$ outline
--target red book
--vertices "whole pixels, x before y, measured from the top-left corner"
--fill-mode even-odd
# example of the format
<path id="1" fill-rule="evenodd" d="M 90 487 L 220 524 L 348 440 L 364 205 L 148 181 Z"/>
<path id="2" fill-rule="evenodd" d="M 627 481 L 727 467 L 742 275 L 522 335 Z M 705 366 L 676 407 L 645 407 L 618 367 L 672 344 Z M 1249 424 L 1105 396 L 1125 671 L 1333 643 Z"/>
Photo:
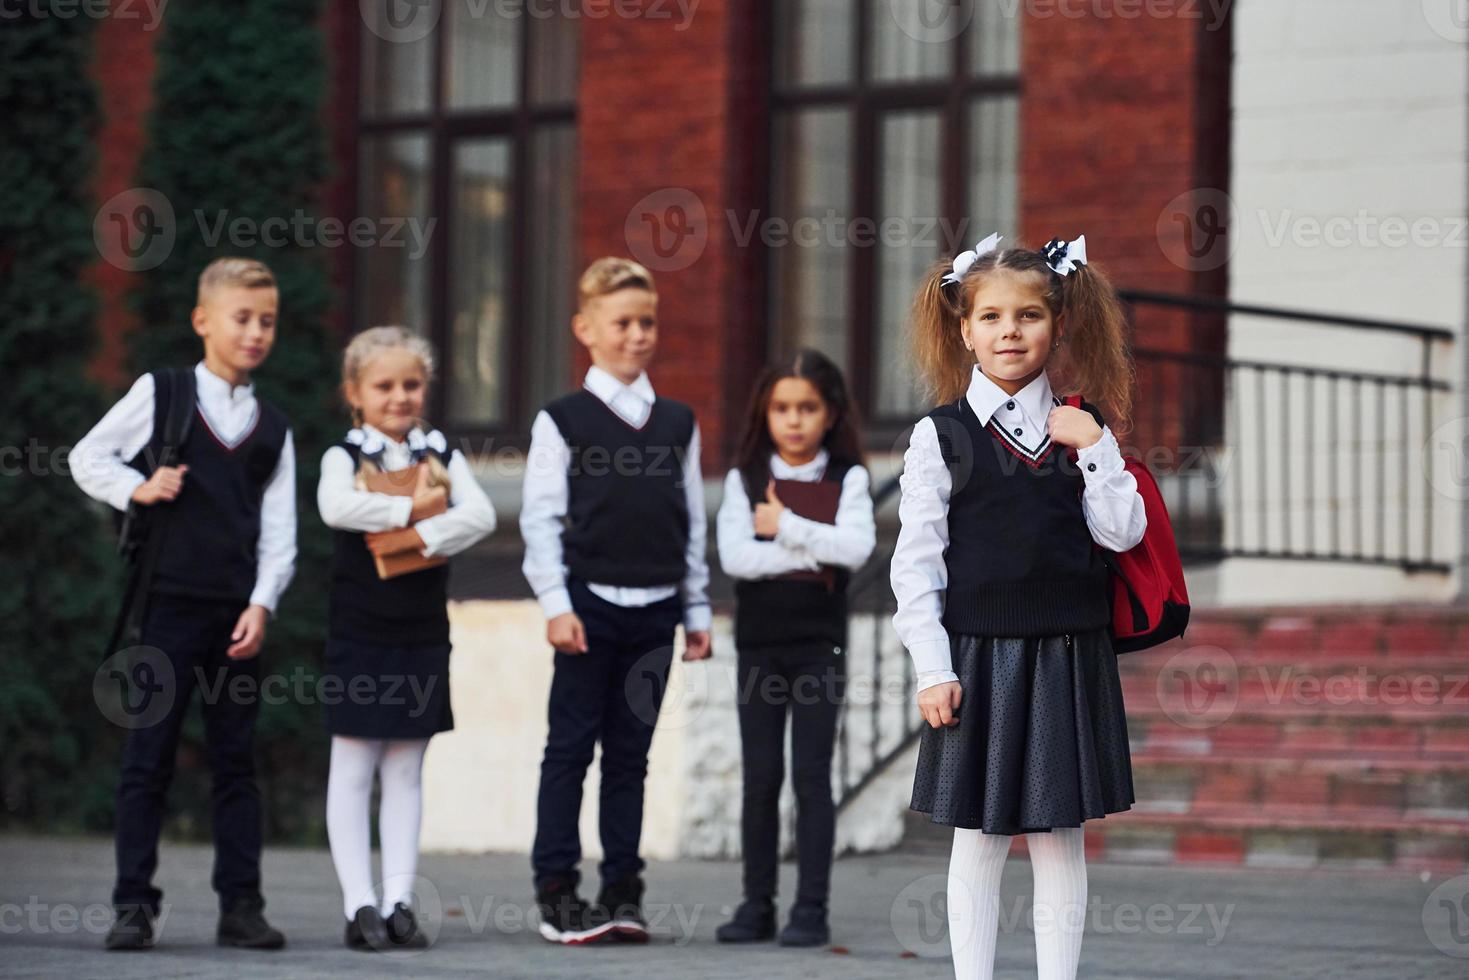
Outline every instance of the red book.
<path id="1" fill-rule="evenodd" d="M 775 479 L 775 494 L 785 506 L 798 516 L 822 523 L 835 525 L 842 487 L 840 483 L 826 480 L 803 481 Z M 834 591 L 836 583 L 836 572 L 834 567 L 824 565 L 817 571 L 795 571 L 783 577 L 798 580 L 824 581 L 829 591 Z"/>

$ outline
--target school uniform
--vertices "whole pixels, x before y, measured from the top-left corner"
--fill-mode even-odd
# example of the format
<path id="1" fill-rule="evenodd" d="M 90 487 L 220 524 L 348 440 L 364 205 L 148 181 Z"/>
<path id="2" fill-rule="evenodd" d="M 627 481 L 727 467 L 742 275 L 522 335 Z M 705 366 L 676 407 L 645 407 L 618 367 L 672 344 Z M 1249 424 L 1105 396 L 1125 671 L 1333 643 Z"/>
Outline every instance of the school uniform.
<path id="1" fill-rule="evenodd" d="M 233 386 L 200 364 L 196 364 L 197 418 L 180 450 L 178 464 L 189 466 L 179 496 L 171 503 L 142 629 L 142 645 L 162 651 L 174 678 L 162 693 L 169 705 L 160 722 L 128 731 L 116 804 L 117 882 L 112 895 L 115 907 L 142 906 L 157 912 L 163 893 L 152 884 L 167 789 L 173 775 L 179 731 L 200 675 L 208 686 L 202 696 L 206 755 L 213 777 L 211 817 L 216 856 L 212 883 L 224 909 L 260 904 L 261 806 L 254 773 L 253 734 L 260 699 L 225 695 L 240 677 L 254 690 L 260 674 L 260 657 L 233 661 L 226 656 L 236 621 L 248 605 L 259 604 L 273 613 L 294 572 L 296 526 L 293 446 L 286 416 L 255 396 L 252 384 Z M 86 493 L 123 511 L 161 454 L 163 407 L 152 375 L 144 375 L 77 445 L 71 457 L 74 480 Z"/>
<path id="2" fill-rule="evenodd" d="M 542 765 L 532 862 L 538 891 L 554 882 L 576 887 L 581 851 L 578 827 L 584 777 L 596 743 L 601 741 L 600 830 L 604 856 L 599 869 L 604 885 L 639 874 L 645 865 L 639 855 L 647 755 L 667 679 L 677 624 L 696 632 L 710 629 L 699 430 L 690 407 L 656 395 L 645 373 L 628 386 L 595 365 L 587 372 L 582 389 L 551 402 L 533 421 L 520 522 L 526 546 L 523 570 L 547 620 L 573 610 L 586 626 L 587 653 L 556 653 L 548 709 L 549 732 Z"/>
<path id="3" fill-rule="evenodd" d="M 363 534 L 408 527 L 413 498 L 361 491 L 354 482 L 364 456 L 386 472 L 403 470 L 432 455 L 444 465 L 450 478 L 449 509 L 412 525 L 424 542 L 423 556 L 453 556 L 495 530 L 496 514 L 463 452 L 448 448 L 441 433 L 415 431 L 401 443 L 370 426 L 362 426 L 323 454 L 317 500 L 323 520 L 334 531 L 328 609 L 328 630 L 323 681 L 334 696 L 324 699 L 326 729 L 330 734 L 373 739 L 425 739 L 453 727 L 449 677 L 450 638 L 447 608 L 448 564 L 381 580 Z"/>
<path id="4" fill-rule="evenodd" d="M 899 605 L 893 625 L 914 661 L 919 690 L 947 681 L 959 680 L 963 693 L 956 727 L 923 729 L 911 806 L 937 823 L 998 834 L 1043 832 L 1130 809 L 1134 794 L 1121 684 L 1111 643 L 1106 571 L 1095 546 L 1123 552 L 1140 542 L 1147 522 L 1135 480 L 1125 469 L 1116 440 L 1094 405 L 1082 404 L 1104 428 L 1101 440 L 1068 458 L 1067 448 L 1051 443 L 1047 426 L 1050 409 L 1061 404 L 1044 373 L 1012 397 L 975 367 L 965 396 L 933 411 L 916 425 L 903 463 L 900 535 L 891 566 L 891 583 Z"/>
<path id="5" fill-rule="evenodd" d="M 717 522 L 720 564 L 736 582 L 737 707 L 741 733 L 743 788 L 741 828 L 745 898 L 762 903 L 773 899 L 777 890 L 780 793 L 784 776 L 786 715 L 791 717 L 792 782 L 796 798 L 797 905 L 826 907 L 834 842 L 835 814 L 831 788 L 831 767 L 836 727 L 846 685 L 847 587 L 851 572 L 866 561 L 876 544 L 869 472 L 860 465 L 834 462 L 824 448 L 811 461 L 794 467 L 773 453 L 767 466 L 773 479 L 836 482 L 841 488 L 834 524 L 808 520 L 787 509 L 781 515 L 776 536 L 768 541 L 755 538 L 752 509 L 764 498 L 764 487 L 745 488 L 746 478 L 738 468 L 728 472 Z M 834 569 L 834 585 L 801 577 L 825 566 Z"/>

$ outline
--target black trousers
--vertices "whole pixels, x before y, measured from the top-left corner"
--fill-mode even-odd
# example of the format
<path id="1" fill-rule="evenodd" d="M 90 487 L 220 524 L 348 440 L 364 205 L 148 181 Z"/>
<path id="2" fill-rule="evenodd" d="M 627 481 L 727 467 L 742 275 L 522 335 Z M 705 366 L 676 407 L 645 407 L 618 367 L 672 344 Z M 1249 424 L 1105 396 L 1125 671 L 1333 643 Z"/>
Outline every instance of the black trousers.
<path id="1" fill-rule="evenodd" d="M 253 733 L 259 706 L 259 659 L 231 660 L 226 656 L 232 630 L 243 608 L 238 602 L 201 601 L 153 595 L 143 627 L 143 645 L 159 652 L 144 654 L 145 673 L 136 664 L 127 696 L 138 711 L 126 737 L 115 814 L 117 878 L 113 894 L 114 906 L 141 904 L 157 910 L 163 894 L 153 883 L 167 792 L 174 773 L 180 730 L 196 687 L 204 684 L 201 695 L 206 757 L 212 776 L 211 808 L 215 858 L 212 883 L 223 908 L 238 900 L 260 898 L 261 808 L 253 761 Z"/>
<path id="2" fill-rule="evenodd" d="M 579 883 L 582 852 L 578 826 L 586 772 L 599 739 L 602 747 L 598 826 L 604 854 L 599 870 L 604 884 L 643 870 L 645 864 L 639 855 L 648 754 L 671 663 L 675 632 L 682 615 L 682 601 L 677 595 L 647 606 L 624 608 L 594 595 L 581 581 L 568 581 L 573 608 L 586 628 L 588 652 L 579 654 L 554 653 L 554 672 L 548 706 L 549 731 L 542 764 L 532 862 L 537 889 L 556 879 Z"/>
<path id="3" fill-rule="evenodd" d="M 773 899 L 778 887 L 779 801 L 784 775 L 784 744 L 787 713 L 791 717 L 792 779 L 796 802 L 797 904 L 826 906 L 834 844 L 835 811 L 831 787 L 832 758 L 837 724 L 846 684 L 845 654 L 828 642 L 807 642 L 793 645 L 740 648 L 738 656 L 738 715 L 740 724 L 743 767 L 742 843 L 746 899 Z"/>

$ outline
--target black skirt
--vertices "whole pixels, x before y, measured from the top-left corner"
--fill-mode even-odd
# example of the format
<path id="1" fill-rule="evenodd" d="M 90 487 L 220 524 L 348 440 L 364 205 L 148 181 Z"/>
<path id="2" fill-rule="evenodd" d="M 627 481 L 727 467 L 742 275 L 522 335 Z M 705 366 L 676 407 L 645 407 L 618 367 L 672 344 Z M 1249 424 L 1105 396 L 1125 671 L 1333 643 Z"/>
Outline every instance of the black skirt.
<path id="1" fill-rule="evenodd" d="M 449 683 L 450 644 L 391 645 L 330 636 L 326 646 L 325 669 L 318 693 L 323 703 L 326 729 L 332 735 L 378 739 L 422 739 L 453 728 Z"/>
<path id="2" fill-rule="evenodd" d="M 956 726 L 937 729 L 923 727 L 910 809 L 930 814 L 933 823 L 1006 835 L 1046 832 L 1130 809 L 1135 802 L 1127 727 L 1117 663 L 1107 626 L 1065 636 L 1009 638 L 952 635 L 951 657 L 963 691 Z"/>

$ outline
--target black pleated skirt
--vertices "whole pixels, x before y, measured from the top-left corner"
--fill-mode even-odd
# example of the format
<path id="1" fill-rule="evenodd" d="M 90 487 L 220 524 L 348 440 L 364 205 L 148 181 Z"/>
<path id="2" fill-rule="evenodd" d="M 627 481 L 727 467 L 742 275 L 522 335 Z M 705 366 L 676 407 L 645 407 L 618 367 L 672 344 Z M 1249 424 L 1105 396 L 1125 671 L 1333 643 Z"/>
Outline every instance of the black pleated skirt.
<path id="1" fill-rule="evenodd" d="M 339 637 L 328 637 L 325 654 L 325 668 L 319 689 L 328 734 L 371 739 L 422 739 L 453 728 L 449 678 L 450 643 L 400 645 L 375 643 Z"/>
<path id="2" fill-rule="evenodd" d="M 1127 727 L 1116 657 L 1108 626 L 1069 635 L 1017 638 L 951 635 L 951 655 L 963 692 L 956 726 L 936 729 L 924 725 L 910 808 L 930 815 L 933 823 L 1006 835 L 1046 832 L 1130 809 L 1135 802 Z"/>

